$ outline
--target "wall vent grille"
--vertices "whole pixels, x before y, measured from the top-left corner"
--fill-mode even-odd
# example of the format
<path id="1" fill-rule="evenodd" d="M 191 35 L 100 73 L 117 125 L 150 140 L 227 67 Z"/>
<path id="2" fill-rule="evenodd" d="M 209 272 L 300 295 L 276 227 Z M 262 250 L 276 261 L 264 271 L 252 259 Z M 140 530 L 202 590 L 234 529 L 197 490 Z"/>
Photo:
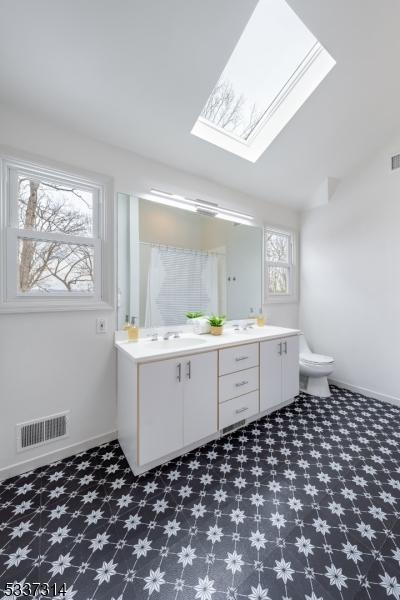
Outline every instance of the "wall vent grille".
<path id="1" fill-rule="evenodd" d="M 397 154 L 391 157 L 391 171 L 396 170 L 400 168 L 400 154 Z"/>
<path id="2" fill-rule="evenodd" d="M 242 420 L 234 424 L 224 428 L 222 431 L 223 435 L 224 435 L 233 431 L 245 425 L 246 421 L 245 419 Z"/>
<path id="3" fill-rule="evenodd" d="M 17 424 L 17 451 L 20 451 L 43 445 L 68 436 L 68 429 L 69 423 L 68 416 L 68 412 L 50 416 L 28 422 Z"/>

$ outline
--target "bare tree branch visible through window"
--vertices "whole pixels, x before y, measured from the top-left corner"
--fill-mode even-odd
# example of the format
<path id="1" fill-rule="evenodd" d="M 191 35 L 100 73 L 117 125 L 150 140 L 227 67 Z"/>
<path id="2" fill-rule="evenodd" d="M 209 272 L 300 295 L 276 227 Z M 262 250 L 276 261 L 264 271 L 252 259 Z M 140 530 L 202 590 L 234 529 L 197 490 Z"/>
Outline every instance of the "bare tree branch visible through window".
<path id="1" fill-rule="evenodd" d="M 54 241 L 47 241 L 43 240 L 20 238 L 19 249 L 19 287 L 21 292 L 61 290 L 74 291 L 93 291 L 94 260 L 93 247 L 89 245 Z M 19 225 L 21 229 L 38 231 L 44 233 L 55 232 L 77 236 L 87 236 L 92 234 L 92 209 L 90 199 L 91 193 L 46 182 L 40 182 L 20 177 L 19 184 Z"/>
<path id="2" fill-rule="evenodd" d="M 242 94 L 237 93 L 233 85 L 230 81 L 225 79 L 218 82 L 203 109 L 201 116 L 215 125 L 232 133 L 242 138 L 247 139 L 259 122 L 262 116 L 262 112 L 258 110 L 254 103 L 249 111 L 247 98 Z"/>
<path id="3" fill-rule="evenodd" d="M 267 256 L 268 261 L 277 262 L 282 262 L 287 263 L 289 254 L 289 241 L 288 236 L 273 232 L 267 232 L 266 244 Z"/>
<path id="4" fill-rule="evenodd" d="M 285 294 L 289 293 L 289 245 L 290 243 L 288 235 L 282 234 L 278 232 L 268 231 L 266 235 L 266 259 L 268 263 L 268 288 L 270 293 L 275 294 Z"/>

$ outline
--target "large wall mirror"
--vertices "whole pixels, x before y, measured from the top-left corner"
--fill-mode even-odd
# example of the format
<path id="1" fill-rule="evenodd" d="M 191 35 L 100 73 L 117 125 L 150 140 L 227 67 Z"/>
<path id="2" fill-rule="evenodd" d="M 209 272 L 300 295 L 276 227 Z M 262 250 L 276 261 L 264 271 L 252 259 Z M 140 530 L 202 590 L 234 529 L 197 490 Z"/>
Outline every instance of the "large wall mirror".
<path id="1" fill-rule="evenodd" d="M 122 326 L 126 314 L 137 317 L 139 325 L 146 328 L 181 325 L 186 323 L 186 312 L 197 311 L 207 315 L 213 314 L 226 315 L 227 320 L 247 318 L 251 307 L 257 312 L 262 302 L 262 231 L 259 227 L 235 223 L 195 212 L 190 212 L 141 198 L 136 198 L 123 194 L 118 194 L 118 327 Z"/>

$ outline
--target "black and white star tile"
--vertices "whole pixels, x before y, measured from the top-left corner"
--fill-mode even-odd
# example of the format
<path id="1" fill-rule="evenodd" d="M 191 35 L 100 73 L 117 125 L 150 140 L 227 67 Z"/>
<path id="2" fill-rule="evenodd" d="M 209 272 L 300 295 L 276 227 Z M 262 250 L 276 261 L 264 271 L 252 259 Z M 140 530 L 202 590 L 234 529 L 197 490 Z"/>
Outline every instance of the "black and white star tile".
<path id="1" fill-rule="evenodd" d="M 335 387 L 331 399 L 321 399 L 301 394 L 293 404 L 142 476 L 133 476 L 117 441 L 0 483 L 0 598 L 8 599 L 6 583 L 44 582 L 58 586 L 65 584 L 66 594 L 56 597 L 78 600 L 131 600 L 152 598 L 166 600 L 377 600 L 385 598 L 400 600 L 400 409 Z"/>

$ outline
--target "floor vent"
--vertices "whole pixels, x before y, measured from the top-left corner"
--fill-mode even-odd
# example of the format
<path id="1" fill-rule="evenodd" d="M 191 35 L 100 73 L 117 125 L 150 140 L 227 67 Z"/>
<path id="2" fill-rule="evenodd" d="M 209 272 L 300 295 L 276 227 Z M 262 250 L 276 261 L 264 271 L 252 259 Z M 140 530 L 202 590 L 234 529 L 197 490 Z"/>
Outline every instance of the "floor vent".
<path id="1" fill-rule="evenodd" d="M 400 154 L 398 154 L 391 157 L 391 167 L 392 171 L 400 168 Z"/>
<path id="2" fill-rule="evenodd" d="M 43 445 L 52 441 L 67 437 L 68 435 L 68 427 L 69 423 L 68 416 L 68 412 L 66 412 L 28 422 L 17 424 L 17 451 L 22 451 L 26 449 Z"/>
<path id="3" fill-rule="evenodd" d="M 246 421 L 245 419 L 242 420 L 234 424 L 224 428 L 222 431 L 223 436 L 224 435 L 233 431 L 245 425 Z"/>

